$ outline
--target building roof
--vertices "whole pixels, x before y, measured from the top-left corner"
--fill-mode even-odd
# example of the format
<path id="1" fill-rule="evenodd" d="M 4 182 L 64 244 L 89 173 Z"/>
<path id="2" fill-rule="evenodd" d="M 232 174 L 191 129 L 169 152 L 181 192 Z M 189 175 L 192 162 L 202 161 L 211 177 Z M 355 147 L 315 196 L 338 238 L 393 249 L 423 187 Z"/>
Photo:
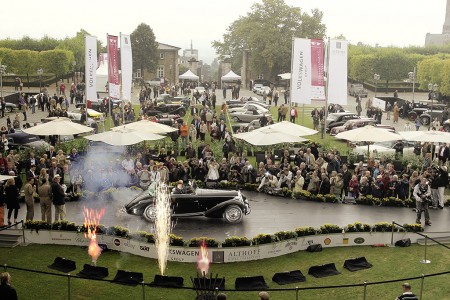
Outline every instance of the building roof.
<path id="1" fill-rule="evenodd" d="M 170 50 L 179 51 L 181 48 L 173 46 L 167 44 L 161 43 L 158 42 L 158 49 L 161 50 Z"/>

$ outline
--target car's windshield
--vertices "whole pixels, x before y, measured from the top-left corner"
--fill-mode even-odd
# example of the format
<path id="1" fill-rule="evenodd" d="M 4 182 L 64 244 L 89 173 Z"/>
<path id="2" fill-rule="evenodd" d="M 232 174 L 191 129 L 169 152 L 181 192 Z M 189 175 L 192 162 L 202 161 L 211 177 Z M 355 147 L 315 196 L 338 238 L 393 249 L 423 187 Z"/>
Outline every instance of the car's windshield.
<path id="1" fill-rule="evenodd" d="M 156 183 L 157 182 L 152 182 L 154 183 L 151 183 L 147 190 L 148 194 L 153 197 L 155 195 Z"/>

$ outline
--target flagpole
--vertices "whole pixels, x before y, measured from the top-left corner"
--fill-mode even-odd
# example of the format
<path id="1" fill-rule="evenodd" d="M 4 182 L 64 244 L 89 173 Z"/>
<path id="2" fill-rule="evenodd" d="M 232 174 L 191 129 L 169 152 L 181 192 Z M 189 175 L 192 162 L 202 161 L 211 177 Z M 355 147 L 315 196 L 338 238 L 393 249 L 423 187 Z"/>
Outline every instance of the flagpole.
<path id="1" fill-rule="evenodd" d="M 123 96 L 123 87 L 122 82 L 123 84 L 122 76 L 122 72 L 120 72 L 120 87 L 121 85 L 120 92 L 120 98 L 122 101 L 122 102 L 124 101 Z M 123 106 L 122 112 L 122 116 L 123 124 L 125 124 L 125 103 Z M 122 51 L 122 43 L 121 32 L 119 32 L 120 46 Z M 129 99 L 130 101 L 130 110 L 132 109 L 131 104 L 131 99 Z"/>
<path id="2" fill-rule="evenodd" d="M 112 121 L 113 116 L 112 112 L 111 103 L 112 101 L 110 93 L 110 84 L 109 80 L 110 76 L 109 71 L 110 70 L 109 65 L 109 60 L 110 56 L 109 49 L 109 38 L 108 40 L 109 35 L 108 33 L 106 34 L 107 38 L 107 58 L 108 64 L 107 68 L 108 72 L 108 79 L 107 83 L 108 91 L 108 106 L 110 117 L 110 122 L 109 120 L 110 126 L 111 129 L 112 125 Z M 105 61 L 104 62 L 105 64 Z"/>
<path id="3" fill-rule="evenodd" d="M 330 38 L 328 38 L 327 55 L 326 63 L 327 71 L 327 77 L 325 93 L 325 102 L 324 121 L 324 126 L 322 129 L 323 135 L 323 139 L 325 142 L 326 136 L 326 122 L 328 114 L 328 99 L 329 75 L 329 70 L 330 50 Z"/>
<path id="4" fill-rule="evenodd" d="M 292 94 L 292 79 L 293 69 L 294 51 L 294 39 L 295 39 L 294 35 L 292 35 L 291 42 L 291 74 L 289 90 L 289 106 L 292 106 L 292 102 L 291 98 Z"/>
<path id="5" fill-rule="evenodd" d="M 87 86 L 88 82 L 89 82 L 87 77 L 88 75 L 88 71 L 86 67 L 86 62 L 85 65 L 85 70 L 84 74 L 85 80 L 84 79 L 85 84 L 84 93 L 84 98 L 85 116 L 85 124 L 82 125 L 87 125 L 88 123 L 88 115 L 87 108 L 88 110 L 87 101 Z M 85 46 L 86 44 L 87 36 L 86 34 L 85 37 Z M 85 59 L 86 61 L 86 56 Z"/>

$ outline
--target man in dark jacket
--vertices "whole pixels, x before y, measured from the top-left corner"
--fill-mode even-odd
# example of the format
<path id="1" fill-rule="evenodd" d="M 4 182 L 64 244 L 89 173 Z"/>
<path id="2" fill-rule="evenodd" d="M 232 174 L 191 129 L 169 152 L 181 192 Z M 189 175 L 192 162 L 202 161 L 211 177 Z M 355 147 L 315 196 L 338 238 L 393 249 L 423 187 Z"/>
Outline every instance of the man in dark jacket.
<path id="1" fill-rule="evenodd" d="M 384 197 L 384 186 L 383 179 L 382 175 L 378 175 L 375 182 L 372 183 L 372 196 L 376 198 L 383 199 Z"/>
<path id="2" fill-rule="evenodd" d="M 53 181 L 51 185 L 52 195 L 52 200 L 55 207 L 55 222 L 64 220 L 66 215 L 65 210 L 65 193 L 60 183 L 61 176 L 57 174 L 53 177 Z"/>
<path id="3" fill-rule="evenodd" d="M 330 194 L 330 182 L 328 177 L 326 173 L 322 173 L 321 178 L 321 180 L 319 190 L 319 194 L 325 195 Z"/>

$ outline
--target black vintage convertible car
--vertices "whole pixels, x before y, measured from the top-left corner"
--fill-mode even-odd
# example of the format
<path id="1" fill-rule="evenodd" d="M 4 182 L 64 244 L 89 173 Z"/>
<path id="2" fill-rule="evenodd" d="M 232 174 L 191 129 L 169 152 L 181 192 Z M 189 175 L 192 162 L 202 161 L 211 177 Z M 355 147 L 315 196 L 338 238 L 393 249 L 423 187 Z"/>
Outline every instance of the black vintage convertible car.
<path id="1" fill-rule="evenodd" d="M 241 222 L 244 216 L 249 214 L 251 210 L 247 198 L 239 191 L 216 190 L 196 188 L 195 184 L 190 184 L 185 193 L 181 194 L 171 193 L 171 200 L 172 218 L 193 217 L 204 216 L 210 218 L 222 218 L 227 222 L 233 224 Z M 154 200 L 153 183 L 148 190 L 138 195 L 123 208 L 128 214 L 142 216 L 147 220 L 151 222 L 155 221 L 156 212 L 156 208 L 154 204 Z"/>

